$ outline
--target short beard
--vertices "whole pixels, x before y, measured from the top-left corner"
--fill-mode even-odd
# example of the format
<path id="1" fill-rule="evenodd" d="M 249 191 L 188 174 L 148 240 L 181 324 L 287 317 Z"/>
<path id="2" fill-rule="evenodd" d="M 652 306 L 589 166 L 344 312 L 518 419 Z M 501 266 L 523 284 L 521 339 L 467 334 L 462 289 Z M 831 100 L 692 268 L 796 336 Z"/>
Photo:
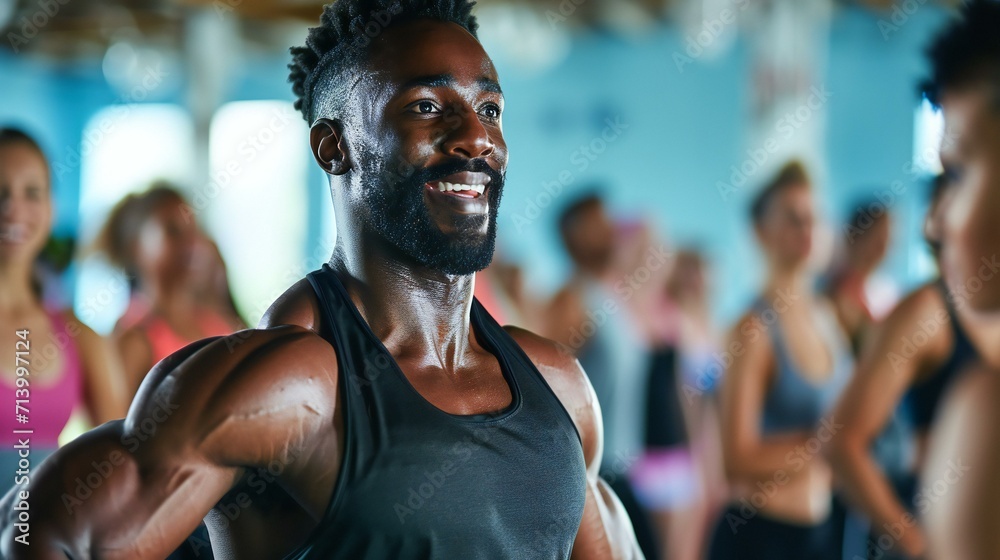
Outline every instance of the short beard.
<path id="1" fill-rule="evenodd" d="M 362 200 L 366 207 L 368 226 L 392 245 L 424 267 L 451 275 L 467 275 L 484 269 L 491 263 L 495 248 L 498 209 L 505 177 L 481 159 L 471 160 L 460 160 L 426 168 L 419 168 L 403 176 L 390 172 L 375 173 L 369 172 L 362 185 Z M 424 200 L 424 185 L 462 171 L 486 173 L 491 179 L 487 189 L 489 209 L 487 215 L 472 215 L 459 217 L 454 232 L 449 234 L 442 232 L 433 221 Z M 479 234 L 483 219 L 488 220 L 486 235 Z"/>

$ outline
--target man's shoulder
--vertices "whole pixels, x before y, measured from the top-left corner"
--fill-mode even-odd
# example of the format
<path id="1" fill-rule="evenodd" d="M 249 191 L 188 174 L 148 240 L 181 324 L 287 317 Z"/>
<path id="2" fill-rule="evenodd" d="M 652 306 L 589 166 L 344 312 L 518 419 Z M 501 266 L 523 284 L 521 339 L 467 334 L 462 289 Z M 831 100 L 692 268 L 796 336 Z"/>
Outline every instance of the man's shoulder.
<path id="1" fill-rule="evenodd" d="M 266 311 L 258 324 L 262 329 L 282 325 L 296 325 L 315 332 L 319 332 L 320 317 L 321 313 L 319 301 L 308 279 L 302 278 L 282 293 Z"/>
<path id="2" fill-rule="evenodd" d="M 590 409 L 593 405 L 593 391 L 588 378 L 575 356 L 568 347 L 519 327 L 511 326 L 503 326 L 505 330 L 525 353 L 566 408 L 576 420 L 581 421 L 577 416 L 581 411 Z"/>
<path id="3" fill-rule="evenodd" d="M 173 418 L 169 425 L 225 457 L 237 449 L 246 454 L 248 446 L 235 444 L 246 441 L 251 434 L 265 446 L 292 435 L 283 433 L 290 427 L 304 432 L 305 424 L 325 425 L 333 418 L 336 401 L 337 379 L 336 357 L 333 348 L 317 334 L 300 326 L 286 325 L 265 329 L 249 329 L 192 343 L 157 363 L 145 378 L 126 419 L 125 432 L 144 433 L 167 417 Z"/>
<path id="4" fill-rule="evenodd" d="M 574 422 L 584 447 L 584 455 L 589 464 L 600 453 L 602 437 L 601 432 L 600 410 L 595 393 L 589 379 L 575 356 L 568 347 L 519 327 L 505 326 L 504 329 L 522 349 L 535 366 Z"/>
<path id="5" fill-rule="evenodd" d="M 539 335 L 520 327 L 508 325 L 502 327 L 526 354 L 545 377 L 563 377 L 573 380 L 587 379 L 575 356 L 569 348 L 552 340 Z"/>

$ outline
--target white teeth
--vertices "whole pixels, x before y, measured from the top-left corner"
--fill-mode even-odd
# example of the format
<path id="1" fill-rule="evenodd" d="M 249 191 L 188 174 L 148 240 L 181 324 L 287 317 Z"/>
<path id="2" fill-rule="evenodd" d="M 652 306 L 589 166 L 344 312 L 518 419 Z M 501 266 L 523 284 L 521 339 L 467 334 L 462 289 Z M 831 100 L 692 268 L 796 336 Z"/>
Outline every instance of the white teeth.
<path id="1" fill-rule="evenodd" d="M 478 194 L 483 194 L 485 190 L 485 185 L 472 185 L 443 182 L 439 182 L 437 185 L 439 191 L 443 192 L 460 191 L 472 191 Z"/>

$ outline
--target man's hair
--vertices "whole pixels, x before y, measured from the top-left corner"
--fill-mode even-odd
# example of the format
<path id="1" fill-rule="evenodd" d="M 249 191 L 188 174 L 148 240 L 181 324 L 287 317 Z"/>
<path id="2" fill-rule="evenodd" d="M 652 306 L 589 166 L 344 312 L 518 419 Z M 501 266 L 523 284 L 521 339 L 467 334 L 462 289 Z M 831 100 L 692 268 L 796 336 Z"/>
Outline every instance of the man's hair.
<path id="1" fill-rule="evenodd" d="M 927 181 L 927 192 L 929 204 L 934 204 L 940 201 L 950 185 L 948 174 L 940 173 L 935 175 Z"/>
<path id="2" fill-rule="evenodd" d="M 773 179 L 761 188 L 752 201 L 750 208 L 750 216 L 754 224 L 760 224 L 775 197 L 788 188 L 795 186 L 809 186 L 810 181 L 809 176 L 803 164 L 797 160 L 792 160 L 784 165 Z"/>
<path id="3" fill-rule="evenodd" d="M 971 0 L 961 10 L 958 20 L 946 27 L 927 51 L 931 66 L 931 76 L 922 86 L 923 94 L 935 105 L 940 105 L 942 93 L 949 88 L 964 85 L 973 80 L 986 79 L 996 88 L 996 98 L 1000 107 L 1000 3 L 995 0 Z"/>
<path id="4" fill-rule="evenodd" d="M 475 2 L 468 0 L 336 0 L 324 7 L 319 26 L 310 29 L 304 46 L 291 48 L 292 59 L 289 80 L 296 96 L 295 107 L 310 124 L 322 113 L 321 108 L 328 111 L 338 109 L 346 99 L 347 75 L 364 62 L 373 39 L 392 26 L 419 19 L 429 19 L 458 24 L 475 37 L 478 26 L 476 19 L 471 13 Z"/>
<path id="5" fill-rule="evenodd" d="M 571 230 L 576 226 L 579 219 L 583 214 L 586 211 L 603 205 L 603 200 L 596 190 L 595 191 L 586 193 L 580 196 L 565 207 L 560 214 L 557 222 L 558 230 L 565 241 Z"/>

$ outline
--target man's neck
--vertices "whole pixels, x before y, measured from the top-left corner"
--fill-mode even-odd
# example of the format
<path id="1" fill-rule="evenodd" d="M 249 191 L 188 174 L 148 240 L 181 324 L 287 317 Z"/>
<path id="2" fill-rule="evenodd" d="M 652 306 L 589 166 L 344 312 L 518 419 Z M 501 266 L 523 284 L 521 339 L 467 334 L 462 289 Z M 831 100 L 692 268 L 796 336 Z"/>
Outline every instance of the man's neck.
<path id="1" fill-rule="evenodd" d="M 373 332 L 393 355 L 425 356 L 426 365 L 439 367 L 452 373 L 461 366 L 471 344 L 470 319 L 474 285 L 474 275 L 449 275 L 429 269 L 372 244 L 350 255 L 340 245 L 329 262 L 345 287 L 349 296 Z"/>

